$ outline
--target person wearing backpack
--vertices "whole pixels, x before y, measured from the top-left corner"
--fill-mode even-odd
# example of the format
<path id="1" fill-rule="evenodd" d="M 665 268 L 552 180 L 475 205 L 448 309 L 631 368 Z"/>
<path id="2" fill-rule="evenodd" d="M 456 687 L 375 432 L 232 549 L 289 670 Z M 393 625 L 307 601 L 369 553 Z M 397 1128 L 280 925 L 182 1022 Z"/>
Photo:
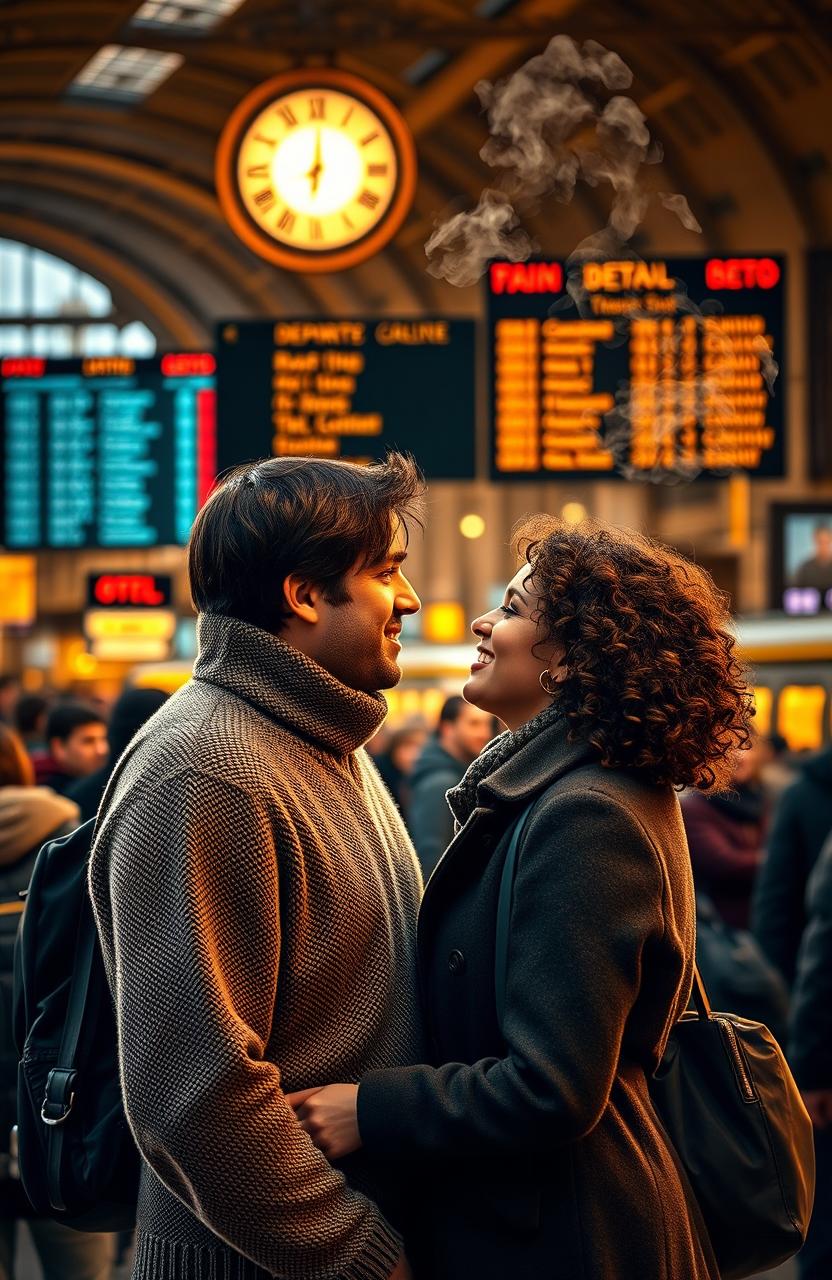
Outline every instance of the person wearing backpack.
<path id="1" fill-rule="evenodd" d="M 379 691 L 398 683 L 401 619 L 421 606 L 404 573 L 407 525 L 423 486 L 413 461 L 394 453 L 378 466 L 285 457 L 244 465 L 225 476 L 196 517 L 187 557 L 200 645 L 192 679 L 151 716 L 122 756 L 102 801 L 89 866 L 89 887 L 115 1010 L 125 1113 L 142 1157 L 133 1280 L 268 1280 L 276 1275 L 302 1280 L 406 1280 L 410 1275 L 385 1161 L 328 1162 L 300 1126 L 284 1094 L 331 1072 L 357 1079 L 368 1069 L 419 1060 L 423 1042 L 416 987 L 415 931 L 422 876 L 403 823 L 363 745 L 383 723 L 387 707 Z"/>
<path id="2" fill-rule="evenodd" d="M 27 889 L 37 853 L 44 841 L 67 834 L 76 827 L 80 817 L 77 805 L 46 787 L 35 786 L 33 767 L 20 736 L 8 727 L 0 723 L 0 1280 L 13 1280 L 17 1228 L 21 1219 L 26 1219 L 46 1280 L 107 1280 L 112 1270 L 114 1239 L 109 1233 L 80 1234 L 48 1218 L 34 1216 L 18 1178 L 12 1136 L 16 1115 L 17 1054 L 12 1031 L 12 991 L 14 943 L 24 904 L 21 894 Z"/>

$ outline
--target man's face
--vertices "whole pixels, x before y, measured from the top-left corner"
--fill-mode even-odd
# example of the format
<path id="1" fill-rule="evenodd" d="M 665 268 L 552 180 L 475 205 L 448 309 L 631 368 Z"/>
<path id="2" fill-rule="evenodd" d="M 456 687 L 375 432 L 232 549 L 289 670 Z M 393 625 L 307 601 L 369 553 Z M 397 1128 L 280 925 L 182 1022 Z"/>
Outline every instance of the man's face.
<path id="1" fill-rule="evenodd" d="M 54 738 L 50 745 L 52 754 L 60 768 L 70 776 L 80 778 L 91 774 L 101 767 L 107 758 L 109 749 L 105 724 L 101 722 L 90 722 L 73 729 L 66 739 Z"/>
<path id="2" fill-rule="evenodd" d="M 403 531 L 398 531 L 387 556 L 380 564 L 351 570 L 344 579 L 344 586 L 351 599 L 346 604 L 332 604 L 321 598 L 317 604 L 319 619 L 315 629 L 313 657 L 345 685 L 358 690 L 372 692 L 394 687 L 402 676 L 396 660 L 401 647 L 398 638 L 402 615 L 418 612 L 421 602 L 403 572 L 405 555 Z"/>
<path id="3" fill-rule="evenodd" d="M 444 727 L 443 736 L 443 744 L 454 757 L 462 763 L 469 764 L 477 757 L 494 735 L 494 720 L 491 714 L 471 705 L 465 705 L 455 720 Z"/>
<path id="4" fill-rule="evenodd" d="M 832 530 L 823 528 L 815 531 L 814 536 L 815 550 L 818 559 L 824 562 L 832 561 Z"/>

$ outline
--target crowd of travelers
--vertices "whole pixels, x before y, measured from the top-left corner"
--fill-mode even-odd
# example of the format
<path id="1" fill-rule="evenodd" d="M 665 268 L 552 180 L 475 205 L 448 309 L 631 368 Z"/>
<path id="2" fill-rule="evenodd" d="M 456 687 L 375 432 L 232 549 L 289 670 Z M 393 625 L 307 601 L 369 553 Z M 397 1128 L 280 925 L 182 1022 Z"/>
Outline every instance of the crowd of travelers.
<path id="1" fill-rule="evenodd" d="M 538 521 L 520 531 L 521 565 L 499 606 L 473 622 L 477 648 L 464 697 L 450 693 L 434 726 L 412 721 L 387 735 L 382 691 L 397 683 L 400 620 L 420 603 L 402 568 L 422 486 L 410 462 L 395 455 L 381 468 L 274 460 L 231 474 L 198 516 L 188 556 L 201 645 L 193 679 L 170 700 L 160 690 L 127 688 L 113 704 L 22 689 L 12 675 L 0 681 L 0 1280 L 14 1280 L 16 1230 L 25 1218 L 47 1280 L 108 1280 L 128 1242 L 33 1217 L 14 1170 L 16 1048 L 12 1036 L 12 965 L 25 892 L 40 846 L 99 813 L 88 882 L 116 1016 L 125 1111 L 143 1159 L 132 1273 L 136 1280 L 291 1275 L 301 1280 L 477 1280 L 672 1276 L 716 1280 L 720 1272 L 694 1196 L 653 1110 L 646 1083 L 691 992 L 694 953 L 711 994 L 771 1026 L 783 1043 L 815 1130 L 818 1206 L 797 1264 L 801 1280 L 832 1276 L 832 748 L 792 757 L 784 740 L 754 732 L 748 690 L 727 636 L 725 604 L 702 572 L 639 536 Z M 504 894 L 495 857 L 522 809 L 503 1010 L 495 1017 L 494 921 Z"/>

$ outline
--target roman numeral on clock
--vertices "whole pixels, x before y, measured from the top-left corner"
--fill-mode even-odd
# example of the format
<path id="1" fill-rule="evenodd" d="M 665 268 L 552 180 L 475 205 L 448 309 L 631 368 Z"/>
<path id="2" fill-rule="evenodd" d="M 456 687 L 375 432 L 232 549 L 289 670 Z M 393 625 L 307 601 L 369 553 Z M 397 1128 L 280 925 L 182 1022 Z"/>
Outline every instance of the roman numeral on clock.
<path id="1" fill-rule="evenodd" d="M 374 163 L 368 165 L 367 171 L 369 176 L 376 177 L 382 177 L 387 175 L 389 166 L 385 163 Z"/>
<path id="2" fill-rule="evenodd" d="M 313 240 L 321 240 L 323 237 L 322 224 L 318 219 L 310 218 L 309 221 L 309 228 L 310 238 Z"/>
<path id="3" fill-rule="evenodd" d="M 294 127 L 298 122 L 296 117 L 291 107 L 287 104 L 286 104 L 278 108 L 278 113 L 289 128 Z"/>
<path id="4" fill-rule="evenodd" d="M 248 167 L 246 171 L 246 176 L 250 178 L 267 178 L 269 175 L 269 167 L 265 164 L 259 164 Z"/>
<path id="5" fill-rule="evenodd" d="M 309 100 L 310 114 L 309 116 L 310 120 L 323 120 L 325 117 L 325 99 L 322 97 L 314 97 Z"/>
<path id="6" fill-rule="evenodd" d="M 275 204 L 275 195 L 271 188 L 264 188 L 253 197 L 255 203 L 262 211 L 267 211 Z"/>
<path id="7" fill-rule="evenodd" d="M 359 198 L 359 203 L 371 211 L 375 209 L 379 203 L 379 196 L 368 190 L 364 190 Z"/>
<path id="8" fill-rule="evenodd" d="M 379 137 L 378 131 L 374 131 L 362 138 L 360 146 L 364 147 L 368 145 Z"/>
<path id="9" fill-rule="evenodd" d="M 291 209 L 287 208 L 283 210 L 277 224 L 278 229 L 288 234 L 293 232 L 296 221 L 296 215 Z"/>

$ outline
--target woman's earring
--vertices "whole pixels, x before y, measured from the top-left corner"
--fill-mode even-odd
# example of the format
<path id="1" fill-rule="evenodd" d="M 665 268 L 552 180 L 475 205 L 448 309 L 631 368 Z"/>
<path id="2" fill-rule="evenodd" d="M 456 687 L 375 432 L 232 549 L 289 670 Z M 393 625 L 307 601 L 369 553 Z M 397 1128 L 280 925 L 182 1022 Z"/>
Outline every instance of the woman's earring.
<path id="1" fill-rule="evenodd" d="M 553 676 L 551 671 L 544 669 L 539 676 L 539 682 L 544 692 L 550 697 L 554 697 L 557 691 L 557 686 L 560 682 Z"/>

